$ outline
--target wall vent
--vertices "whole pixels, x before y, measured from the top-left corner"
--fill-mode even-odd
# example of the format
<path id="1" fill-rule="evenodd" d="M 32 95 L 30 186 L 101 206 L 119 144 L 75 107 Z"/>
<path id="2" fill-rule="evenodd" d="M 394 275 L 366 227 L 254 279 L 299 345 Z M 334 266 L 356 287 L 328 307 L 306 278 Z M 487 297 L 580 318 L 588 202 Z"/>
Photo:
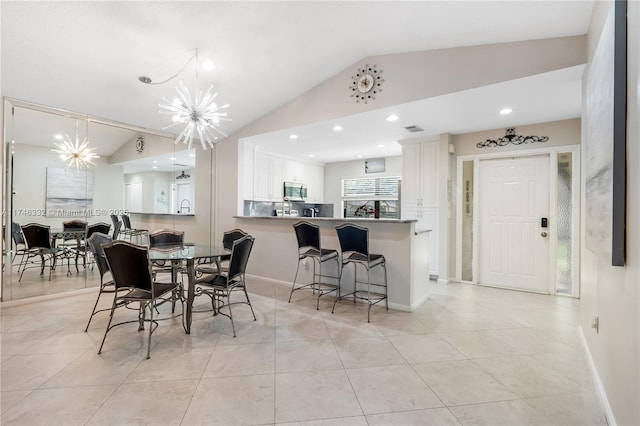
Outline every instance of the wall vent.
<path id="1" fill-rule="evenodd" d="M 413 125 L 405 127 L 405 129 L 412 133 L 421 132 L 424 130 L 420 127 L 416 125 Z"/>

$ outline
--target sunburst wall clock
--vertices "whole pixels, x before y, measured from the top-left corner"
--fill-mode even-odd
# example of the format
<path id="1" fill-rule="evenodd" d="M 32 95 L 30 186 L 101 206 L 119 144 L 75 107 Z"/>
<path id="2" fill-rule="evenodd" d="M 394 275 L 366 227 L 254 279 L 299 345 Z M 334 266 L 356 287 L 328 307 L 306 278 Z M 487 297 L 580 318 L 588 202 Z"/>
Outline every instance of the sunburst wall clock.
<path id="1" fill-rule="evenodd" d="M 367 64 L 362 68 L 358 68 L 355 75 L 351 77 L 352 81 L 350 86 L 351 96 L 355 98 L 357 102 L 363 101 L 366 105 L 367 101 L 375 100 L 375 95 L 382 91 L 381 85 L 385 80 L 381 77 L 382 70 L 377 69 L 376 65 L 371 65 Z"/>

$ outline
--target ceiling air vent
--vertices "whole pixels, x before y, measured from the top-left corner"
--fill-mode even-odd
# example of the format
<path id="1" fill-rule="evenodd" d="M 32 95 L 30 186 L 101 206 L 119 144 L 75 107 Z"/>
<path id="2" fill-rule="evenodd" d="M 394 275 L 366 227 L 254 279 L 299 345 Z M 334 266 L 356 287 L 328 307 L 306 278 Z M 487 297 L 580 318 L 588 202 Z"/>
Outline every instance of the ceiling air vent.
<path id="1" fill-rule="evenodd" d="M 420 127 L 416 125 L 413 125 L 405 127 L 405 129 L 412 133 L 421 132 L 424 130 Z"/>

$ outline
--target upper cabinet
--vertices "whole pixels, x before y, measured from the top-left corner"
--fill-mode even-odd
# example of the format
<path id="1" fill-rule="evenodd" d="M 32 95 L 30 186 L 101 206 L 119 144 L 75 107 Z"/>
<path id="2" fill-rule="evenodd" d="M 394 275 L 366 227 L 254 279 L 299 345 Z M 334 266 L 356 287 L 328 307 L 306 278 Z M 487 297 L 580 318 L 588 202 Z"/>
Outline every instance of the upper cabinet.
<path id="1" fill-rule="evenodd" d="M 284 159 L 276 157 L 270 154 L 259 152 L 255 152 L 255 160 L 253 182 L 253 200 L 260 201 L 281 201 L 283 197 L 284 165 Z"/>
<path id="2" fill-rule="evenodd" d="M 283 201 L 283 182 L 287 181 L 305 184 L 308 190 L 307 202 L 322 202 L 324 190 L 324 166 L 314 163 L 310 163 L 256 150 L 245 150 L 244 187 L 242 191 L 245 200 L 264 201 Z"/>

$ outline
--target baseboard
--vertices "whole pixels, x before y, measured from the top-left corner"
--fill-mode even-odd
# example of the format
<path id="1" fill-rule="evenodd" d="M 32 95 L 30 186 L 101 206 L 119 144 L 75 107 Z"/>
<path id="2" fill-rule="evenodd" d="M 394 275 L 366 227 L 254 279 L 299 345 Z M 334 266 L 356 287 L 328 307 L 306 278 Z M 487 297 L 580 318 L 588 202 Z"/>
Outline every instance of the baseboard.
<path id="1" fill-rule="evenodd" d="M 451 279 L 443 278 L 438 278 L 437 281 L 438 284 L 448 284 L 453 281 Z"/>
<path id="2" fill-rule="evenodd" d="M 579 335 L 583 345 L 594 382 L 596 386 L 596 389 L 603 407 L 606 419 L 609 426 L 616 426 L 617 424 L 612 409 L 610 405 L 603 385 L 601 381 L 586 340 L 582 327 L 578 326 Z"/>

